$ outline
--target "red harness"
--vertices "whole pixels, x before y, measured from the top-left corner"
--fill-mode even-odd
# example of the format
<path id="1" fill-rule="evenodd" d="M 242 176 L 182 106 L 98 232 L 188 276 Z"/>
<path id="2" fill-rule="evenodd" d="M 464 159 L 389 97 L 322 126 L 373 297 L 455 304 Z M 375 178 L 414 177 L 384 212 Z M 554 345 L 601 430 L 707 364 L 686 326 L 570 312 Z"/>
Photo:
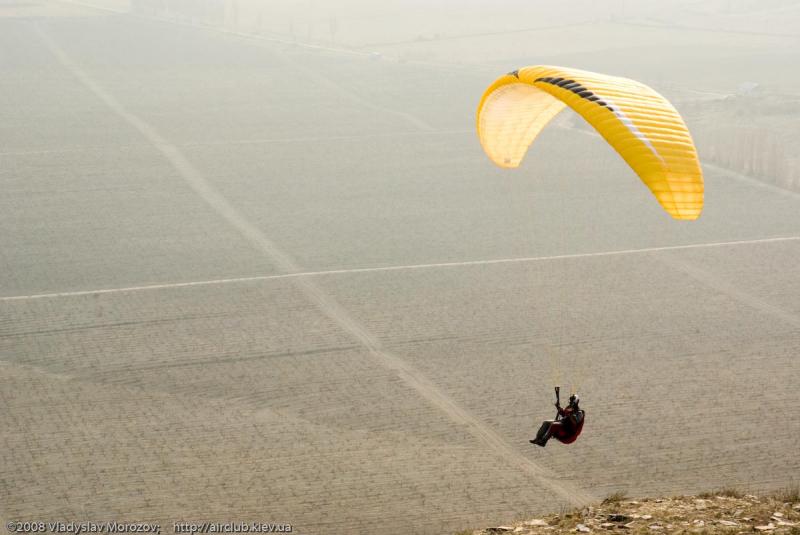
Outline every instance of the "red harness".
<path id="1" fill-rule="evenodd" d="M 579 409 L 578 414 L 574 414 L 570 408 L 564 409 L 564 418 L 553 424 L 552 437 L 564 444 L 570 444 L 574 442 L 581 433 L 585 419 L 585 412 Z"/>

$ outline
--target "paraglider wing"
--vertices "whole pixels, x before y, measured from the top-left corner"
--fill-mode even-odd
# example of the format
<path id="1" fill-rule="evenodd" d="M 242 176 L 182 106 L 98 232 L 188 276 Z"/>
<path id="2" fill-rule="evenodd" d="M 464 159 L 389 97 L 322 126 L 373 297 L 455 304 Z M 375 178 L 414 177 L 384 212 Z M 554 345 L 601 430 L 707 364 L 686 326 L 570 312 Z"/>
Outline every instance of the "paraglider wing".
<path id="1" fill-rule="evenodd" d="M 544 127 L 567 105 L 583 117 L 623 158 L 652 192 L 664 210 L 676 219 L 694 220 L 700 215 L 703 205 L 703 179 L 695 147 L 690 134 L 680 115 L 666 99 L 646 85 L 629 79 L 553 66 L 532 66 L 499 77 L 484 93 L 477 111 L 477 129 L 482 146 L 491 160 L 501 167 L 514 168 L 519 166 L 529 147 Z"/>

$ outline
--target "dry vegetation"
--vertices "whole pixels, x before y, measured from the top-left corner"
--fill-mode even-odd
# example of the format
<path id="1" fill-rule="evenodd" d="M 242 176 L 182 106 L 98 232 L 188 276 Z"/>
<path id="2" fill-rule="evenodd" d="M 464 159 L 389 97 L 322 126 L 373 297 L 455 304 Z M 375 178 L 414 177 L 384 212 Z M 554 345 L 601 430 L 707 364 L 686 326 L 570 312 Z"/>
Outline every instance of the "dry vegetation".
<path id="1" fill-rule="evenodd" d="M 637 500 L 631 499 L 619 492 L 609 496 L 598 505 L 544 517 L 531 519 L 513 525 L 492 527 L 474 531 L 468 530 L 462 531 L 458 535 L 485 535 L 501 533 L 512 533 L 524 535 L 545 534 L 608 532 L 624 534 L 727 534 L 766 533 L 800 535 L 800 487 L 793 486 L 770 494 L 758 496 L 744 493 L 736 489 L 727 488 L 692 496 L 680 496 L 662 499 L 646 498 Z"/>

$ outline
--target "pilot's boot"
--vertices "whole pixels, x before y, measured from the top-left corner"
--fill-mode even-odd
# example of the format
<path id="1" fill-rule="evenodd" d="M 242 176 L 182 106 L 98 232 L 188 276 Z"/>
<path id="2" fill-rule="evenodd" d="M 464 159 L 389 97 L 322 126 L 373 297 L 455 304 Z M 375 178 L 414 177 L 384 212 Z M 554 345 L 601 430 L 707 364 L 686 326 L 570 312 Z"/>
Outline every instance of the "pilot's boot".
<path id="1" fill-rule="evenodd" d="M 550 437 L 550 431 L 552 423 L 551 421 L 544 421 L 537 434 L 536 438 L 529 441 L 530 443 L 535 444 L 539 446 L 544 447 Z"/>

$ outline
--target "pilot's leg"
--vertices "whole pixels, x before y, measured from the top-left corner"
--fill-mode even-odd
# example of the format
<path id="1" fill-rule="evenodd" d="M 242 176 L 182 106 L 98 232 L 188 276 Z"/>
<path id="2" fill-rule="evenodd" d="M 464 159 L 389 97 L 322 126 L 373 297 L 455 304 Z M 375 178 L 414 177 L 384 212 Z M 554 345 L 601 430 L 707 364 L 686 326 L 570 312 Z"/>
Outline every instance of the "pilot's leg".
<path id="1" fill-rule="evenodd" d="M 551 434 L 551 428 L 554 422 L 552 421 L 544 421 L 541 426 L 539 430 L 535 439 L 530 440 L 531 443 L 544 447 L 549 439 Z"/>

